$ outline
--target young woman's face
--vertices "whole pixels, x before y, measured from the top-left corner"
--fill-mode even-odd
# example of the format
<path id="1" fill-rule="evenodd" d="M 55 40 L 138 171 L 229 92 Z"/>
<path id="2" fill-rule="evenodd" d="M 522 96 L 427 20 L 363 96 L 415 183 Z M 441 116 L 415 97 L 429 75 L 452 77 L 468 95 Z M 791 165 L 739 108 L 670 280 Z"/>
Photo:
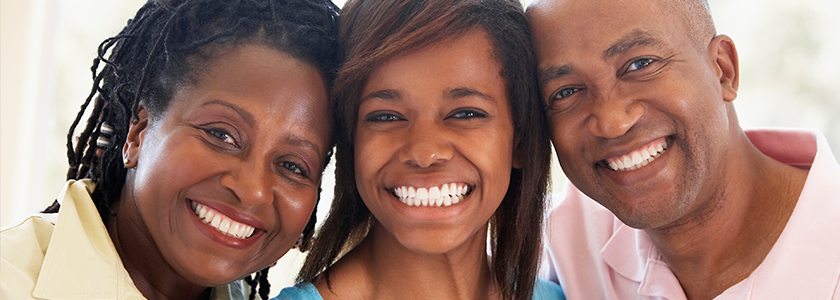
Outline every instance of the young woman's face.
<path id="1" fill-rule="evenodd" d="M 128 237 L 123 234 L 124 228 L 120 228 L 120 240 L 133 239 L 137 242 L 153 243 L 171 269 L 188 280 L 206 286 L 214 286 L 237 280 L 274 262 L 291 248 L 300 235 L 315 205 L 322 170 L 328 149 L 331 126 L 324 80 L 315 67 L 265 46 L 243 45 L 224 52 L 212 61 L 196 81 L 176 90 L 166 111 L 154 119 L 145 111 L 141 111 L 141 121 L 131 127 L 124 151 L 131 167 L 116 218 L 129 218 L 136 228 Z"/>
<path id="2" fill-rule="evenodd" d="M 470 241 L 476 242 L 483 248 L 487 223 L 507 192 L 513 165 L 514 133 L 505 82 L 501 76 L 499 63 L 492 56 L 491 43 L 482 30 L 475 30 L 463 36 L 393 58 L 372 72 L 363 90 L 355 134 L 355 176 L 361 197 L 379 223 L 403 246 L 414 251 L 430 253 L 444 253 Z"/>

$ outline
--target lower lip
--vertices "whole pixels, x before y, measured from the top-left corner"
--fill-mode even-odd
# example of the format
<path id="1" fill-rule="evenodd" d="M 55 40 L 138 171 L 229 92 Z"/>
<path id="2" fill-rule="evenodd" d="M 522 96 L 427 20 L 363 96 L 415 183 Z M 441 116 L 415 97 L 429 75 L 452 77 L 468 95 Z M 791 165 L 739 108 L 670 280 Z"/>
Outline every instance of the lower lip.
<path id="1" fill-rule="evenodd" d="M 230 248 L 239 249 L 243 249 L 251 247 L 261 239 L 266 231 L 257 229 L 252 236 L 246 239 L 242 239 L 236 238 L 223 234 L 213 227 L 199 219 L 197 215 L 196 216 L 191 208 L 188 200 L 186 203 L 186 207 L 191 221 L 202 234 L 215 242 Z"/>
<path id="2" fill-rule="evenodd" d="M 389 192 L 388 194 L 392 200 L 397 211 L 409 218 L 420 221 L 441 221 L 451 219 L 462 213 L 466 208 L 471 199 L 476 193 L 472 192 L 467 197 L 455 204 L 448 206 L 442 206 L 438 207 L 430 206 L 409 206 L 395 198 Z"/>
<path id="3" fill-rule="evenodd" d="M 601 173 L 606 175 L 619 185 L 626 186 L 636 185 L 653 178 L 660 174 L 664 169 L 665 165 L 670 158 L 670 154 L 677 146 L 670 143 L 668 149 L 663 152 L 655 159 L 648 164 L 635 170 L 629 171 L 616 171 L 612 170 L 605 164 L 599 164 L 598 167 L 601 171 Z"/>

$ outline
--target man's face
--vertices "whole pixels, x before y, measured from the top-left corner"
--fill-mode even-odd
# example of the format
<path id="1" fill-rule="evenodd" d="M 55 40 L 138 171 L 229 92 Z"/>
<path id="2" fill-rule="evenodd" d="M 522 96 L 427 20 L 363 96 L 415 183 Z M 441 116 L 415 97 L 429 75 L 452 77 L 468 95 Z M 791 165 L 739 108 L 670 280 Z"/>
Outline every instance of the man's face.
<path id="1" fill-rule="evenodd" d="M 657 2 L 644 0 L 570 0 L 536 2 L 528 11 L 539 61 L 541 88 L 551 126 L 552 138 L 560 162 L 568 178 L 583 192 L 610 210 L 627 225 L 641 229 L 670 227 L 714 209 L 716 204 L 707 200 L 722 188 L 724 159 L 727 149 L 728 109 L 722 93 L 716 50 L 699 49 L 689 37 L 679 15 L 670 14 Z"/>

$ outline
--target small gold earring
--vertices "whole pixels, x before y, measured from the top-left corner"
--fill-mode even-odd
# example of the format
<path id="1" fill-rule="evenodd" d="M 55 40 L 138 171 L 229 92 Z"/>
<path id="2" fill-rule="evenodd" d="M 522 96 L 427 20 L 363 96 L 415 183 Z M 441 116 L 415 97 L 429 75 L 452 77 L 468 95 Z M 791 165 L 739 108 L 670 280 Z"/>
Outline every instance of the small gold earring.
<path id="1" fill-rule="evenodd" d="M 127 157 L 123 157 L 123 162 L 125 166 L 128 166 L 129 162 L 130 164 L 130 159 L 126 156 Z"/>

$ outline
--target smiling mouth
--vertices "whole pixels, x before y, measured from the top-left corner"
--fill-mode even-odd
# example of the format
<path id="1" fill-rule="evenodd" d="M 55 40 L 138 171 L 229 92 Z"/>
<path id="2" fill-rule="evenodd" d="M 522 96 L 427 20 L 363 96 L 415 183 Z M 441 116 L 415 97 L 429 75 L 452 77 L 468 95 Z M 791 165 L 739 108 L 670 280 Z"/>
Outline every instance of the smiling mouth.
<path id="1" fill-rule="evenodd" d="M 415 206 L 444 207 L 459 203 L 471 193 L 472 189 L 469 185 L 450 183 L 439 187 L 421 188 L 416 188 L 412 186 L 405 186 L 397 187 L 392 190 L 392 194 L 401 202 L 409 206 Z"/>
<path id="2" fill-rule="evenodd" d="M 645 166 L 660 156 L 670 146 L 665 136 L 637 149 L 627 154 L 607 159 L 605 161 L 611 170 L 616 171 L 632 171 Z"/>
<path id="3" fill-rule="evenodd" d="M 213 209 L 194 201 L 190 201 L 190 205 L 195 215 L 204 223 L 209 225 L 218 231 L 228 236 L 240 239 L 246 239 L 252 236 L 255 230 L 255 227 L 238 222 Z"/>

